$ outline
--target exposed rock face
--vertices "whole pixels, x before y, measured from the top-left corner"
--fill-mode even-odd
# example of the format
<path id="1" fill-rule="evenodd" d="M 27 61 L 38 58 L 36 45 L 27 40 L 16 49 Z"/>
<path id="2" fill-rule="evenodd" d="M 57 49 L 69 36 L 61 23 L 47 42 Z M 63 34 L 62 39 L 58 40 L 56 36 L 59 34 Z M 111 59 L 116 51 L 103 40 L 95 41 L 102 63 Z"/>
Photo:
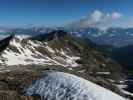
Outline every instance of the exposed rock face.
<path id="1" fill-rule="evenodd" d="M 37 73 L 34 71 L 10 71 L 12 72 L 0 73 L 0 100 L 26 100 L 26 98 L 28 98 L 23 95 L 23 91 L 30 85 L 31 85 L 33 81 L 39 78 L 39 73 Z"/>
<path id="2" fill-rule="evenodd" d="M 2 40 L 0 40 L 0 52 L 1 52 L 6 49 L 9 45 L 10 41 L 14 38 L 14 35 L 12 35 Z"/>

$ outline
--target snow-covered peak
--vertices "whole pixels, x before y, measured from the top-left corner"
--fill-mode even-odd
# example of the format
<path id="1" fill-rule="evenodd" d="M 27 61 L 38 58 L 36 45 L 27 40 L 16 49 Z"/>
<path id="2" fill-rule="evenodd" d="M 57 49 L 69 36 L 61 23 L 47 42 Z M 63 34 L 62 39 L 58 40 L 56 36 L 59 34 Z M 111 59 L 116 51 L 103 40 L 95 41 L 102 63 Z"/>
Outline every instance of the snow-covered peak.
<path id="1" fill-rule="evenodd" d="M 39 80 L 38 80 L 31 86 L 26 90 L 26 95 L 30 96 L 39 95 L 41 96 L 42 100 L 126 100 L 126 99 L 108 90 L 93 83 L 84 79 L 71 74 L 60 72 L 46 72 L 43 77 Z"/>
<path id="2" fill-rule="evenodd" d="M 31 37 L 30 35 L 15 35 L 15 38 L 19 39 L 20 40 L 21 40 Z"/>
<path id="3" fill-rule="evenodd" d="M 77 59 L 81 59 L 80 58 L 73 55 L 68 55 L 64 49 L 60 50 L 54 49 L 51 45 L 50 47 L 49 43 L 45 42 L 36 41 L 28 39 L 24 39 L 23 37 L 17 37 L 19 36 L 15 37 L 10 41 L 10 42 L 9 46 L 4 50 L 0 56 L 0 65 L 5 65 L 9 66 L 18 65 L 28 65 L 33 64 L 46 65 L 60 65 L 66 67 L 66 66 L 70 66 L 74 67 L 79 65 L 76 62 Z M 64 52 L 64 54 L 61 53 Z"/>

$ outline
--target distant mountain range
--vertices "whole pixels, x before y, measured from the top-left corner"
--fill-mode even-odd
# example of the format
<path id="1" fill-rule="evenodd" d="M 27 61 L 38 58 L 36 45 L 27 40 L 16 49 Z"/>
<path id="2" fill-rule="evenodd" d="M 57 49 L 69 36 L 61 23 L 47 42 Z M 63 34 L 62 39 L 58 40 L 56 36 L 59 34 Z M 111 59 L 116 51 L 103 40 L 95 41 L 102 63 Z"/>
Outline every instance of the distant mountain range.
<path id="1" fill-rule="evenodd" d="M 110 45 L 114 46 L 119 47 L 130 45 L 132 45 L 133 43 L 133 28 L 126 28 L 128 29 L 120 28 L 110 28 L 106 30 L 101 30 L 97 28 L 92 28 L 88 27 L 90 28 L 75 29 L 71 29 L 71 30 L 73 34 L 86 39 L 90 39 L 94 42 L 98 44 L 105 45 Z"/>
<path id="2" fill-rule="evenodd" d="M 8 34 L 15 33 L 16 35 L 29 36 L 35 36 L 41 34 L 45 34 L 50 32 L 54 30 L 59 30 L 61 29 L 66 31 L 78 37 L 80 37 L 84 39 L 88 39 L 91 40 L 97 44 L 104 45 L 111 45 L 117 47 L 121 47 L 131 45 L 133 44 L 133 28 L 109 28 L 105 30 L 102 30 L 95 27 L 81 28 L 73 28 L 59 27 L 55 28 L 39 27 L 31 27 L 29 28 L 21 28 L 11 29 L 5 32 L 1 32 L 0 34 L 1 38 Z"/>

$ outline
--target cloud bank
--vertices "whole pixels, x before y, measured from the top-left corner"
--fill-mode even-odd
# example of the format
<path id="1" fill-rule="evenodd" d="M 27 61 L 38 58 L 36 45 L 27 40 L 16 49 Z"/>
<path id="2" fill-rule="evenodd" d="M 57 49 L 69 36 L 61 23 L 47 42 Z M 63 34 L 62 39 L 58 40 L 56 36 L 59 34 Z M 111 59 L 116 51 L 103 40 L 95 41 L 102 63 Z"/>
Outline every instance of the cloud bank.
<path id="1" fill-rule="evenodd" d="M 71 23 L 70 26 L 73 26 L 77 28 L 83 28 L 92 27 L 96 27 L 102 29 L 106 29 L 110 27 L 121 27 L 125 28 L 129 27 L 133 27 L 133 18 L 128 18 L 122 14 L 118 12 L 106 13 L 101 12 L 103 11 L 96 10 L 95 11 L 88 16 L 87 16 L 83 18 L 78 21 Z"/>

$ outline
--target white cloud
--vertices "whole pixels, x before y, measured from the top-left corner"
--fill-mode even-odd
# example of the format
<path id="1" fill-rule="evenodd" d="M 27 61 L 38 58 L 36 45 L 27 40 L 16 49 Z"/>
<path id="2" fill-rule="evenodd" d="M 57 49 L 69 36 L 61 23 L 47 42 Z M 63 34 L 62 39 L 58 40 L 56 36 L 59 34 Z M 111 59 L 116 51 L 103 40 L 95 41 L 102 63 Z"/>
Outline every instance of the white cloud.
<path id="1" fill-rule="evenodd" d="M 115 26 L 120 27 L 118 26 L 125 25 L 126 25 L 127 21 L 124 22 L 121 22 L 122 24 L 120 24 L 120 20 L 121 21 L 124 21 L 122 20 L 124 16 L 122 16 L 124 15 L 120 13 L 115 11 L 116 12 L 108 13 L 103 13 L 102 11 L 96 10 L 88 16 L 84 18 L 83 18 L 80 20 L 76 22 L 71 24 L 73 26 L 79 28 L 93 27 L 97 27 L 103 29 L 104 29 Z M 124 24 L 125 22 L 126 22 L 126 23 L 126 24 Z"/>
<path id="2" fill-rule="evenodd" d="M 113 12 L 112 15 L 112 19 L 118 19 L 122 17 L 123 15 L 121 13 L 117 12 Z"/>
<path id="3" fill-rule="evenodd" d="M 96 12 L 95 10 L 93 14 L 92 12 L 91 18 L 96 22 L 100 21 L 101 19 L 104 15 L 103 13 L 98 10 L 96 10 Z"/>
<path id="4" fill-rule="evenodd" d="M 117 26 L 125 28 L 133 28 L 133 18 L 132 17 L 130 18 L 125 18 L 118 21 Z"/>

